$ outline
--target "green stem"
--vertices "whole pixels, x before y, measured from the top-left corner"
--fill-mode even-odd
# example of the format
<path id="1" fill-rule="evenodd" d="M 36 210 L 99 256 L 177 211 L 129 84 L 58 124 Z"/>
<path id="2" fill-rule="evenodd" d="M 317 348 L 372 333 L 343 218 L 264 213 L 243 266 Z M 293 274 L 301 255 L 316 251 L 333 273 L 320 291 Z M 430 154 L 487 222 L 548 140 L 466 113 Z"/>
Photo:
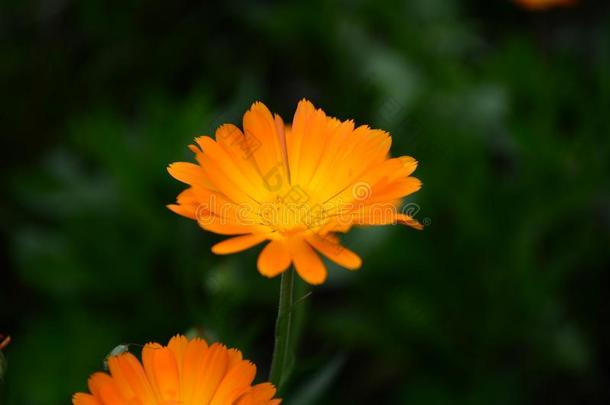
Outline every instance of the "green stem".
<path id="1" fill-rule="evenodd" d="M 293 358 L 292 347 L 292 311 L 295 299 L 294 288 L 295 269 L 291 268 L 282 273 L 279 297 L 279 305 L 275 328 L 275 342 L 271 365 L 270 380 L 276 387 L 279 390 L 287 378 L 291 367 Z"/>

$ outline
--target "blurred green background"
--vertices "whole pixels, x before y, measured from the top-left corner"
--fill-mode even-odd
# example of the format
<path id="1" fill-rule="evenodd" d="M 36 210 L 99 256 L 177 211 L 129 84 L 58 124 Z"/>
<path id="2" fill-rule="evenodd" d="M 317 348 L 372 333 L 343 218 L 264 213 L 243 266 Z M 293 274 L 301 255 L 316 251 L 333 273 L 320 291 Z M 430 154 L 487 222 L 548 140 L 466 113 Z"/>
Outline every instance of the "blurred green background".
<path id="1" fill-rule="evenodd" d="M 183 187 L 164 171 L 168 163 L 192 158 L 186 146 L 194 136 L 212 132 L 221 122 L 236 122 L 253 101 L 260 100 L 289 121 L 299 98 L 307 97 L 330 114 L 392 131 L 394 154 L 416 156 L 424 188 L 409 200 L 427 227 L 422 233 L 403 227 L 356 229 L 343 240 L 365 259 L 359 274 L 331 267 L 329 281 L 305 299 L 298 362 L 284 396 L 288 405 L 380 403 L 422 405 L 447 404 L 610 404 L 610 308 L 608 300 L 610 253 L 610 8 L 606 1 L 581 1 L 578 6 L 531 13 L 509 2 L 426 0 L 394 1 L 225 2 L 217 5 L 191 1 L 3 0 L 0 15 L 1 145 L 2 172 L 0 282 L 0 333 L 9 333 L 14 341 L 4 351 L 8 361 L 4 396 L 9 404 L 67 404 L 73 392 L 85 389 L 88 374 L 101 368 L 104 356 L 118 343 L 164 341 L 176 333 L 195 329 L 239 349 L 259 365 L 258 379 L 267 378 L 279 280 L 267 281 L 254 270 L 258 249 L 224 258 L 212 255 L 209 246 L 220 239 L 164 208 Z"/>

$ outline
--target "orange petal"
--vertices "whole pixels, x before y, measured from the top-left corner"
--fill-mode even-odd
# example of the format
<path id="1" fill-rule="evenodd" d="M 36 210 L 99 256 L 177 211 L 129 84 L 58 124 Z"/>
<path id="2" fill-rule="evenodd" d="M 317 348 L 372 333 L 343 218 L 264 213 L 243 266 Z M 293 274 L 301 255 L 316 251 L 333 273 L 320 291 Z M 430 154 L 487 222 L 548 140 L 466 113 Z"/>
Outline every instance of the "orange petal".
<path id="1" fill-rule="evenodd" d="M 102 405 L 94 396 L 89 394 L 83 393 L 78 393 L 73 396 L 73 397 L 72 401 L 73 405 Z"/>
<path id="2" fill-rule="evenodd" d="M 407 177 L 394 180 L 394 181 L 381 187 L 375 187 L 373 188 L 371 197 L 365 202 L 370 203 L 374 203 L 391 201 L 405 197 L 419 190 L 422 184 L 420 180 L 414 177 Z"/>
<path id="3" fill-rule="evenodd" d="M 193 163 L 185 162 L 175 162 L 177 163 L 170 164 L 167 169 L 170 175 L 181 182 L 191 185 L 198 185 L 212 189 L 214 188 L 202 167 Z"/>
<path id="4" fill-rule="evenodd" d="M 329 138 L 329 134 L 332 130 L 330 124 L 333 122 L 328 120 L 325 113 L 320 109 L 316 109 L 310 117 L 304 128 L 305 133 L 301 149 L 301 154 L 299 161 L 298 175 L 294 180 L 294 184 L 298 184 L 302 186 L 308 186 L 312 179 L 316 170 L 319 166 L 321 158 L 324 156 L 324 151 L 326 143 Z"/>
<path id="5" fill-rule="evenodd" d="M 223 379 L 209 405 L 220 405 L 231 404 L 249 388 L 255 377 L 256 371 L 256 367 L 251 363 L 247 361 L 242 361 L 230 369 Z"/>
<path id="6" fill-rule="evenodd" d="M 270 403 L 273 404 L 278 404 L 282 401 L 278 399 L 271 401 L 276 392 L 275 387 L 270 383 L 262 383 L 254 386 L 245 394 L 239 399 L 236 405 L 260 405 L 264 404 L 266 405 Z"/>
<path id="7" fill-rule="evenodd" d="M 227 239 L 212 246 L 212 252 L 219 255 L 228 254 L 239 252 L 250 248 L 262 242 L 268 238 L 265 234 L 246 234 L 248 235 L 239 236 Z"/>
<path id="8" fill-rule="evenodd" d="M 100 396 L 100 391 L 103 386 L 108 385 L 113 385 L 115 384 L 112 378 L 108 374 L 101 372 L 96 372 L 89 378 L 88 382 L 88 386 L 91 393 L 95 396 L 99 398 Z"/>
<path id="9" fill-rule="evenodd" d="M 100 372 L 93 374 L 89 380 L 89 388 L 93 395 L 103 404 L 122 404 L 126 403 L 126 398 L 122 396 L 120 391 L 115 382 L 110 376 L 104 373 Z"/>
<path id="10" fill-rule="evenodd" d="M 120 355 L 111 357 L 108 361 L 108 366 L 114 380 L 122 395 L 126 398 L 138 398 L 143 399 L 145 403 L 150 403 L 154 402 L 154 394 L 151 386 L 140 363 L 136 357 L 130 353 L 124 353 Z"/>
<path id="11" fill-rule="evenodd" d="M 243 115 L 243 126 L 245 136 L 249 143 L 253 145 L 252 155 L 255 159 L 257 167 L 263 179 L 271 173 L 277 172 L 281 182 L 275 186 L 279 189 L 271 191 L 277 191 L 282 188 L 288 188 L 288 178 L 284 161 L 282 146 L 280 140 L 281 136 L 278 131 L 274 117 L 265 105 L 259 102 L 255 102 L 247 112 Z"/>
<path id="12" fill-rule="evenodd" d="M 236 187 L 243 191 L 254 200 L 258 200 L 265 197 L 268 193 L 265 189 L 263 181 L 260 177 L 254 182 L 243 173 L 242 165 L 237 163 L 225 149 L 210 137 L 199 137 L 196 141 L 204 151 L 204 156 L 198 156 L 205 169 L 214 170 L 219 170 L 223 175 L 225 179 L 229 179 Z M 226 185 L 225 183 L 221 184 L 216 183 L 218 188 L 222 190 Z M 207 167 L 208 158 L 210 163 L 213 162 L 213 167 Z"/>
<path id="13" fill-rule="evenodd" d="M 300 161 L 302 154 L 301 149 L 303 145 L 308 122 L 311 115 L 315 112 L 315 108 L 309 100 L 302 99 L 298 104 L 293 118 L 291 130 L 286 135 L 288 158 L 292 183 L 298 185 Z"/>
<path id="14" fill-rule="evenodd" d="M 259 144 L 250 144 L 240 129 L 234 125 L 230 124 L 223 124 L 217 130 L 215 136 L 217 142 L 230 157 L 234 163 L 239 169 L 248 182 L 256 186 L 260 186 L 264 185 L 260 169 L 252 155 Z"/>
<path id="15" fill-rule="evenodd" d="M 211 153 L 204 152 L 196 156 L 201 166 L 201 169 L 204 174 L 214 185 L 215 189 L 218 189 L 232 201 L 236 203 L 257 203 L 256 198 L 248 193 L 243 187 L 245 178 L 237 173 L 236 168 L 232 165 L 228 159 L 224 159 Z M 208 146 L 214 144 L 214 151 L 221 154 L 220 149 L 210 137 L 201 137 L 196 140 Z"/>
<path id="16" fill-rule="evenodd" d="M 183 373 L 183 365 L 185 353 L 188 346 L 189 341 L 185 336 L 181 335 L 177 335 L 172 337 L 169 342 L 167 346 L 173 354 L 175 358 L 181 378 Z"/>
<path id="17" fill-rule="evenodd" d="M 195 338 L 190 340 L 186 349 L 183 368 L 183 399 L 185 404 L 192 403 L 192 399 L 201 384 L 201 383 L 198 379 L 200 374 L 202 365 L 208 349 L 207 343 L 203 339 Z"/>
<path id="18" fill-rule="evenodd" d="M 322 284 L 326 279 L 327 274 L 325 266 L 318 254 L 311 248 L 309 244 L 302 239 L 298 238 L 290 239 L 289 248 L 297 273 L 309 284 L 316 285 Z"/>
<path id="19" fill-rule="evenodd" d="M 226 218 L 222 218 L 215 216 L 211 216 L 209 217 L 198 217 L 198 223 L 203 229 L 223 235 L 235 235 L 257 233 L 268 233 L 272 231 L 270 227 L 259 225 L 250 225 L 235 223 L 230 223 Z"/>
<path id="20" fill-rule="evenodd" d="M 240 351 L 236 349 L 229 349 L 228 352 L 229 359 L 228 362 L 228 369 L 230 369 L 239 363 L 243 359 Z"/>
<path id="21" fill-rule="evenodd" d="M 405 214 L 400 214 L 396 217 L 399 224 L 406 225 L 418 230 L 422 230 L 424 228 L 423 225 L 416 220 L 410 216 Z"/>
<path id="22" fill-rule="evenodd" d="M 407 176 L 411 175 L 416 169 L 418 165 L 418 164 L 417 160 L 410 156 L 402 156 L 396 159 L 400 159 L 403 165 L 403 170 L 398 174 L 400 177 Z"/>
<path id="23" fill-rule="evenodd" d="M 329 259 L 337 264 L 350 270 L 355 270 L 361 268 L 362 261 L 357 254 L 343 246 L 332 238 L 315 234 L 307 238 L 307 241 L 317 250 Z"/>
<path id="24" fill-rule="evenodd" d="M 258 269 L 261 274 L 267 277 L 273 277 L 286 270 L 290 265 L 291 261 L 291 257 L 284 243 L 278 240 L 273 240 L 265 246 L 258 257 L 257 264 Z"/>
<path id="25" fill-rule="evenodd" d="M 208 404 L 226 374 L 228 367 L 228 350 L 221 344 L 216 343 L 210 346 L 203 357 L 201 364 L 195 374 L 194 379 L 198 383 L 189 399 L 185 398 L 185 403 L 200 404 Z"/>
<path id="26" fill-rule="evenodd" d="M 170 204 L 166 206 L 166 207 L 176 214 L 195 220 L 196 218 L 196 206 L 179 205 L 175 204 Z"/>
<path id="27" fill-rule="evenodd" d="M 167 208 L 178 214 L 186 217 L 192 219 L 196 219 L 197 206 L 199 205 L 199 202 L 193 188 L 191 187 L 181 192 L 177 197 L 177 204 L 167 205 Z"/>
<path id="28" fill-rule="evenodd" d="M 176 360 L 171 350 L 166 347 L 153 344 L 146 344 L 142 352 L 144 366 L 147 375 L 157 395 L 161 402 L 165 401 L 169 403 L 173 401 L 177 403 L 180 398 L 180 380 Z"/>
<path id="29" fill-rule="evenodd" d="M 367 205 L 366 209 L 352 213 L 351 212 L 353 224 L 358 225 L 368 225 L 373 226 L 382 225 L 397 224 L 406 225 L 419 230 L 423 229 L 423 225 L 409 215 L 398 213 L 396 209 L 389 206 L 381 208 L 388 208 L 386 209 L 369 209 L 372 207 Z"/>
<path id="30" fill-rule="evenodd" d="M 350 120 L 341 123 L 335 130 L 332 137 L 328 139 L 317 170 L 310 183 L 311 193 L 313 195 L 318 194 L 318 190 L 327 188 L 329 178 L 334 178 L 336 173 L 337 157 L 345 146 L 344 144 L 345 140 L 354 130 L 354 122 Z"/>
<path id="31" fill-rule="evenodd" d="M 373 130 L 366 126 L 358 126 L 348 138 L 350 142 L 344 142 L 333 166 L 332 176 L 325 183 L 322 195 L 324 201 L 331 199 L 346 202 L 353 200 L 352 185 L 360 183 L 374 185 L 385 172 L 379 170 L 385 166 L 383 166 L 392 140 L 386 132 L 378 130 Z"/>

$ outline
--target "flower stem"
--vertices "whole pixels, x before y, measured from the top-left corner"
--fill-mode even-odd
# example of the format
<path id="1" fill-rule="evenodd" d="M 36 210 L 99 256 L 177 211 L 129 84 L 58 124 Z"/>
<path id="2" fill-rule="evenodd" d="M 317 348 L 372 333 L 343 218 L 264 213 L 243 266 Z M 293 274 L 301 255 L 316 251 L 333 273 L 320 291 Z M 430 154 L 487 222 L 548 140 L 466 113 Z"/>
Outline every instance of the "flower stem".
<path id="1" fill-rule="evenodd" d="M 293 345 L 292 326 L 292 311 L 295 299 L 294 288 L 295 285 L 294 278 L 295 269 L 291 268 L 282 273 L 280 288 L 278 313 L 275 328 L 275 342 L 272 359 L 270 375 L 270 380 L 276 387 L 279 391 L 284 383 L 287 379 L 293 360 L 293 354 L 292 349 Z"/>

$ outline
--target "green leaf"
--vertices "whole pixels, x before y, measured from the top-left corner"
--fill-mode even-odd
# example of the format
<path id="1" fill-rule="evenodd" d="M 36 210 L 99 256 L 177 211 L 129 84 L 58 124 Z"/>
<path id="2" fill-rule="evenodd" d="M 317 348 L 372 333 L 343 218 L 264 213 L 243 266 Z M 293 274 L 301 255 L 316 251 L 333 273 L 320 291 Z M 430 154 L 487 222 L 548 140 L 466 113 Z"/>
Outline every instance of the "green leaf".
<path id="1" fill-rule="evenodd" d="M 328 389 L 337 376 L 339 372 L 345 363 L 345 354 L 338 354 L 333 357 L 334 358 L 323 367 L 292 396 L 293 400 L 288 403 L 291 405 L 307 405 L 319 403 L 322 396 Z"/>

